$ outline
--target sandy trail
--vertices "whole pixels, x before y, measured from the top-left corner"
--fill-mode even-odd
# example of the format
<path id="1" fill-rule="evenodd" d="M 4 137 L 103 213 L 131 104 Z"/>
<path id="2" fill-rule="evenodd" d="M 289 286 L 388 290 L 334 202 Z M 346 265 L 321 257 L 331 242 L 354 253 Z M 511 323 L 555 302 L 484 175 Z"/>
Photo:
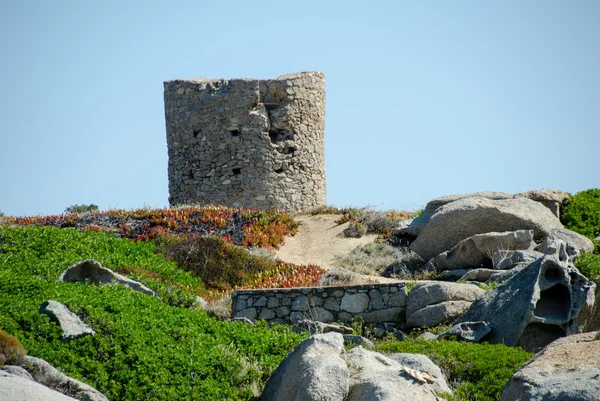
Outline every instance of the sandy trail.
<path id="1" fill-rule="evenodd" d="M 356 247 L 374 241 L 377 235 L 366 235 L 360 238 L 345 238 L 342 233 L 349 223 L 345 223 L 341 225 L 336 224 L 335 220 L 339 219 L 340 215 L 301 215 L 293 217 L 300 225 L 295 236 L 291 237 L 286 237 L 285 242 L 276 252 L 276 256 L 287 262 L 298 264 L 314 264 L 328 270 L 336 266 L 335 261 L 336 256 L 342 256 L 347 254 Z"/>

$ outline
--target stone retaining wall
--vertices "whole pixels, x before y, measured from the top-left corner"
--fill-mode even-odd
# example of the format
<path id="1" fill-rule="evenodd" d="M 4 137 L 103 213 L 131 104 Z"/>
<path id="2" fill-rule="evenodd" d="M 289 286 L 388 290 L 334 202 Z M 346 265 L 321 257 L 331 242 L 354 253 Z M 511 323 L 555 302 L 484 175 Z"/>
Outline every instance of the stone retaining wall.
<path id="1" fill-rule="evenodd" d="M 356 317 L 361 317 L 365 323 L 404 322 L 407 296 L 406 283 L 393 283 L 391 284 L 380 284 L 349 286 L 302 288 L 282 289 L 248 290 L 235 291 L 232 296 L 232 318 L 241 317 L 247 318 L 253 321 L 258 319 L 281 323 L 290 323 L 302 318 L 308 318 L 315 321 L 349 323 Z"/>

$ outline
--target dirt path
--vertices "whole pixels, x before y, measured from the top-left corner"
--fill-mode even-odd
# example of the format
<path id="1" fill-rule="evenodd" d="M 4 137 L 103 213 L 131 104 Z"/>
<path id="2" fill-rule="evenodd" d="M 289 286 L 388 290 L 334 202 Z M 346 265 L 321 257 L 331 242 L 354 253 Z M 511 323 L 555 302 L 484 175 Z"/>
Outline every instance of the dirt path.
<path id="1" fill-rule="evenodd" d="M 327 270 L 335 266 L 335 257 L 344 255 L 348 253 L 356 247 L 373 241 L 377 235 L 366 235 L 360 238 L 348 238 L 343 236 L 342 231 L 347 227 L 349 223 L 339 225 L 334 222 L 341 216 L 337 215 L 317 215 L 313 216 L 301 215 L 293 218 L 300 223 L 297 233 L 294 237 L 286 237 L 285 244 L 276 251 L 276 256 L 287 262 L 298 264 L 315 264 Z"/>

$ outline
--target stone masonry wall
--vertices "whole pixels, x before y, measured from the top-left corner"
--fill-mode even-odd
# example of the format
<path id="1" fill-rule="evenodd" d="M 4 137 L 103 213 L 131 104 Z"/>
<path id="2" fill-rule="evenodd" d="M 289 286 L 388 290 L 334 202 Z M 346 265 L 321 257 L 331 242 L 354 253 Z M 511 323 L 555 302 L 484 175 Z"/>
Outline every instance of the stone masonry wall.
<path id="1" fill-rule="evenodd" d="M 244 317 L 253 321 L 257 319 L 289 324 L 300 318 L 308 318 L 314 321 L 350 323 L 356 317 L 362 317 L 365 323 L 404 322 L 407 296 L 406 283 L 366 285 L 283 289 L 253 290 L 235 291 L 232 296 L 232 318 L 239 317 Z"/>
<path id="2" fill-rule="evenodd" d="M 164 82 L 164 95 L 168 151 L 169 201 L 171 205 L 188 203 L 215 204 L 262 209 L 274 208 L 287 211 L 302 211 L 326 204 L 326 192 L 324 152 L 325 96 L 324 74 L 316 72 L 304 72 L 282 76 L 273 80 L 241 79 L 211 79 L 205 78 L 172 80 Z"/>

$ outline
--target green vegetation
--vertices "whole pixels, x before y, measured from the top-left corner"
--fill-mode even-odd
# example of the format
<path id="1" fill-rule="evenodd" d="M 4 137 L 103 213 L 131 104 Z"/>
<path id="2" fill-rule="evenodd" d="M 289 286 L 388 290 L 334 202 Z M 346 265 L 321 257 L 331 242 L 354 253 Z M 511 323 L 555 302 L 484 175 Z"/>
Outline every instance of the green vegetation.
<path id="1" fill-rule="evenodd" d="M 376 343 L 376 350 L 383 353 L 404 352 L 425 354 L 442 369 L 448 379 L 450 386 L 454 388 L 454 397 L 449 399 L 457 401 L 494 401 L 499 400 L 503 388 L 515 371 L 534 354 L 525 352 L 520 348 L 513 348 L 498 344 L 493 345 L 441 340 L 442 341 L 409 340 L 407 341 L 385 341 Z"/>
<path id="2" fill-rule="evenodd" d="M 575 267 L 586 277 L 591 280 L 600 280 L 600 254 L 595 253 L 593 254 L 583 254 L 576 259 L 575 263 Z"/>
<path id="3" fill-rule="evenodd" d="M 237 400 L 250 399 L 257 393 L 283 358 L 303 337 L 282 326 L 268 328 L 264 323 L 253 326 L 237 323 L 220 322 L 203 312 L 170 305 L 166 298 L 167 288 L 175 288 L 192 293 L 206 291 L 201 279 L 185 271 L 155 252 L 157 246 L 147 241 L 134 242 L 100 232 L 80 232 L 70 229 L 29 226 L 22 228 L 0 227 L 0 326 L 19 339 L 31 355 L 43 358 L 69 375 L 92 385 L 112 400 L 169 400 L 216 399 Z M 96 259 L 105 266 L 117 270 L 124 269 L 134 272 L 150 287 L 160 292 L 161 300 L 132 291 L 120 286 L 95 286 L 54 281 L 66 267 L 86 258 Z M 38 312 L 41 303 L 50 299 L 64 303 L 98 333 L 63 344 L 60 327 Z"/>
<path id="4" fill-rule="evenodd" d="M 561 214 L 561 221 L 565 227 L 581 234 L 593 240 L 600 235 L 600 189 L 591 189 L 577 193 L 572 196 L 563 206 Z"/>
<path id="5" fill-rule="evenodd" d="M 83 204 L 79 205 L 72 205 L 66 208 L 65 211 L 67 213 L 81 213 L 99 211 L 99 207 L 97 205 L 93 204 L 85 205 L 86 204 Z"/>

